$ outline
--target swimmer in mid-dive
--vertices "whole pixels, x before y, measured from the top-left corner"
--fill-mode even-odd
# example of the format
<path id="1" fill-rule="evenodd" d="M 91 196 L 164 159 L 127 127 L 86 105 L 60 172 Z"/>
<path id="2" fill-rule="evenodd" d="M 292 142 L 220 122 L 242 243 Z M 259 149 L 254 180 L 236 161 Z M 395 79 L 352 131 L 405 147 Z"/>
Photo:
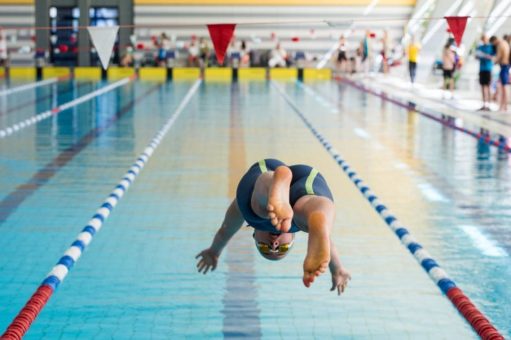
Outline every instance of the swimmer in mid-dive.
<path id="1" fill-rule="evenodd" d="M 198 254 L 195 258 L 199 258 L 197 265 L 198 271 L 206 274 L 210 269 L 215 270 L 220 254 L 231 238 L 241 227 L 245 221 L 254 228 L 253 238 L 257 249 L 262 256 L 270 260 L 279 260 L 285 257 L 293 245 L 294 232 L 303 231 L 309 233 L 307 253 L 303 265 L 303 283 L 308 288 L 316 277 L 325 272 L 328 265 L 332 278 L 331 291 L 336 290 L 341 295 L 351 277 L 349 272 L 342 266 L 336 249 L 330 237 L 330 233 L 335 217 L 335 208 L 332 195 L 323 176 L 315 169 L 306 165 L 298 165 L 288 166 L 276 159 L 265 159 L 251 166 L 238 185 L 236 197 L 229 207 L 221 227 L 217 232 L 211 246 Z"/>

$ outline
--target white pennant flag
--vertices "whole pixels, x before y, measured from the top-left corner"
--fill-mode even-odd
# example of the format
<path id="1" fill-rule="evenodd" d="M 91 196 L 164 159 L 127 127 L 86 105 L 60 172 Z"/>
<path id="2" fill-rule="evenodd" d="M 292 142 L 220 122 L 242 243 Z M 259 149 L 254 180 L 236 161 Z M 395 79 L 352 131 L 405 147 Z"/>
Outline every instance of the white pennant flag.
<path id="1" fill-rule="evenodd" d="M 119 27 L 120 26 L 111 26 L 103 27 L 89 26 L 87 28 L 93 44 L 96 49 L 101 62 L 104 69 L 106 70 L 108 67 L 113 48 Z"/>

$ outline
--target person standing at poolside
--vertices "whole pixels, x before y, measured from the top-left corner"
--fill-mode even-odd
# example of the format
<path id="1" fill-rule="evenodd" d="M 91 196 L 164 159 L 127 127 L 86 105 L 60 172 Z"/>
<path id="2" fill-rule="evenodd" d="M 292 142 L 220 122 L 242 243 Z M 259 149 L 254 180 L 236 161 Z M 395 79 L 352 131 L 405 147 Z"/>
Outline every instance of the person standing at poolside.
<path id="1" fill-rule="evenodd" d="M 491 102 L 490 91 L 491 75 L 493 67 L 493 58 L 495 55 L 495 50 L 494 45 L 490 44 L 489 39 L 487 35 L 483 34 L 481 37 L 481 45 L 478 46 L 476 50 L 476 58 L 480 60 L 479 75 L 479 82 L 481 86 L 483 105 L 479 110 L 482 111 L 490 111 L 490 100 Z"/>
<path id="2" fill-rule="evenodd" d="M 454 80 L 453 75 L 455 68 L 456 58 L 455 53 L 452 48 L 452 45 L 448 42 L 444 47 L 442 55 L 443 80 L 443 91 L 449 89 L 451 94 L 451 99 L 454 98 Z"/>
<path id="3" fill-rule="evenodd" d="M 419 43 L 417 42 L 415 37 L 413 37 L 411 42 L 408 46 L 407 52 L 409 64 L 409 72 L 411 83 L 414 84 L 415 82 L 416 75 L 417 69 L 418 57 L 421 47 Z"/>
<path id="4" fill-rule="evenodd" d="M 490 43 L 495 46 L 496 50 L 495 63 L 498 63 L 500 66 L 500 71 L 499 75 L 500 85 L 499 89 L 500 94 L 499 99 L 499 111 L 507 111 L 507 91 L 506 87 L 509 83 L 510 57 L 510 47 L 506 40 L 499 38 L 493 35 L 490 39 Z"/>

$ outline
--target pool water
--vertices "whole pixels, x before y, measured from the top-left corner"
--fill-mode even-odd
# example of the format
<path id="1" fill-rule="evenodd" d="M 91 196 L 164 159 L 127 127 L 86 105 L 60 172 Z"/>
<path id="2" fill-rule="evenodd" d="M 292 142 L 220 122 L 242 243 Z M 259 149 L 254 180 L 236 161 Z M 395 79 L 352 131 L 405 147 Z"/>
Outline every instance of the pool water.
<path id="1" fill-rule="evenodd" d="M 345 338 L 362 339 L 478 338 L 471 328 L 385 224 L 270 82 L 235 83 L 202 83 L 122 200 L 28 331 L 25 339 L 115 338 L 119 339 L 230 338 L 243 337 L 273 339 Z M 303 84 L 291 82 L 278 84 L 316 128 L 321 132 L 490 320 L 507 337 L 511 336 L 510 250 L 511 167 L 508 157 L 468 136 L 348 86 L 331 82 Z M 156 83 L 134 81 L 0 139 L 0 232 L 0 328 L 6 328 L 145 147 L 178 108 L 193 82 Z M 337 216 L 332 238 L 353 278 L 342 297 L 330 291 L 330 276 L 326 272 L 308 289 L 300 282 L 308 235 L 299 233 L 291 255 L 275 263 L 258 256 L 249 226 L 241 229 L 221 255 L 217 270 L 206 275 L 197 274 L 195 256 L 211 243 L 243 173 L 253 162 L 272 157 L 290 164 L 303 163 L 317 167 L 329 183 L 336 202 Z M 64 81 L 0 98 L 0 129 L 100 88 L 104 83 Z"/>

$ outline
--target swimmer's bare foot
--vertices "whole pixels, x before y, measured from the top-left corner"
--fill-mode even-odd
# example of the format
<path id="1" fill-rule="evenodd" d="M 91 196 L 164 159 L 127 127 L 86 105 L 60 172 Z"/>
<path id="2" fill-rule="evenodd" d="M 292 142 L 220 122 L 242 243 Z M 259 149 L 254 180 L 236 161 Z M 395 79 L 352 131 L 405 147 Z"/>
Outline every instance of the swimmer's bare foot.
<path id="1" fill-rule="evenodd" d="M 329 233 L 327 221 L 323 214 L 318 212 L 319 213 L 312 213 L 309 219 L 308 224 L 309 234 L 307 254 L 304 261 L 303 270 L 304 268 L 303 282 L 306 287 L 310 287 L 311 283 L 313 283 L 315 278 L 321 274 L 324 273 L 330 261 L 330 246 Z"/>
<path id="2" fill-rule="evenodd" d="M 276 169 L 275 169 L 268 197 L 267 211 L 272 224 L 277 230 L 284 232 L 288 232 L 291 227 L 291 223 L 293 215 L 293 210 L 289 202 L 289 193 L 292 176 L 291 170 L 285 166 L 280 166 Z"/>

